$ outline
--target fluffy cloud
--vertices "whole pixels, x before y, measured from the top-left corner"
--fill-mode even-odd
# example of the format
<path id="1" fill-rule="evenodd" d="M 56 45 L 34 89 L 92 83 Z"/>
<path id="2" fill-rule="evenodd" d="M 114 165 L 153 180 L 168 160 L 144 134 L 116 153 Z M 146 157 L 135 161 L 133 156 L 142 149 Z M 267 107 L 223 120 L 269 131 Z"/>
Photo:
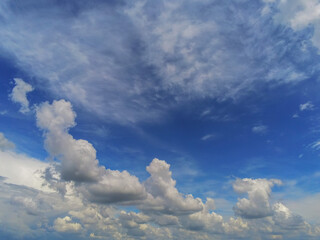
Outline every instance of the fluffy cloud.
<path id="1" fill-rule="evenodd" d="M 27 93 L 28 93 L 34 90 L 33 89 L 31 85 L 23 81 L 22 79 L 18 78 L 14 78 L 15 83 L 15 87 L 14 87 L 10 96 L 12 101 L 20 104 L 21 106 L 20 110 L 18 110 L 22 113 L 26 113 L 30 111 L 29 106 L 29 102 L 27 98 Z"/>
<path id="2" fill-rule="evenodd" d="M 146 193 L 144 187 L 140 183 L 138 178 L 129 174 L 127 171 L 122 171 L 112 170 L 107 169 L 103 173 L 100 180 L 95 183 L 84 185 L 82 186 L 80 191 L 91 201 L 101 203 L 124 203 L 137 200 L 141 200 L 146 197 Z"/>
<path id="3" fill-rule="evenodd" d="M 67 216 L 63 218 L 57 218 L 54 222 L 54 229 L 59 232 L 77 232 L 81 231 L 82 228 L 80 224 L 72 222 L 72 219 L 68 216 Z"/>
<path id="4" fill-rule="evenodd" d="M 92 144 L 85 140 L 81 139 L 75 139 L 68 132 L 70 127 L 75 126 L 75 119 L 76 115 L 72 108 L 71 103 L 64 100 L 54 101 L 51 105 L 47 101 L 36 108 L 37 125 L 45 131 L 45 146 L 52 157 L 58 158 L 61 162 L 59 169 L 61 172 L 61 178 L 66 181 L 73 181 L 81 183 L 87 182 L 88 184 L 79 185 L 79 189 L 89 200 L 102 203 L 121 202 L 142 199 L 146 196 L 144 188 L 136 177 L 131 175 L 126 171 L 121 172 L 107 169 L 103 166 L 99 166 L 99 162 L 96 158 L 96 151 Z"/>
<path id="5" fill-rule="evenodd" d="M 6 138 L 3 133 L 0 132 L 0 151 L 3 151 L 13 149 L 15 146 L 15 144 L 11 142 L 7 139 Z"/>
<path id="6" fill-rule="evenodd" d="M 58 157 L 61 161 L 61 170 L 62 178 L 66 180 L 83 181 L 96 181 L 99 176 L 98 160 L 96 158 L 96 151 L 92 145 L 85 140 L 75 140 L 68 132 L 69 128 L 75 125 L 75 117 L 76 115 L 73 111 L 70 103 L 63 100 L 58 101 L 53 101 L 52 105 L 47 102 L 40 105 L 36 110 L 37 124 L 41 129 L 45 130 L 46 139 L 45 140 L 45 146 L 49 153 L 54 157 Z"/>
<path id="7" fill-rule="evenodd" d="M 253 179 L 245 178 L 243 179 L 237 179 L 233 184 L 233 188 L 236 192 L 241 194 L 243 193 L 247 193 L 249 198 L 238 199 L 238 201 L 234 208 L 235 214 L 244 218 L 252 219 L 253 218 L 261 218 L 269 216 L 273 214 L 272 208 L 269 202 L 271 192 L 271 188 L 275 185 L 281 185 L 281 181 L 276 179 L 270 179 L 272 180 L 264 179 Z"/>
<path id="8" fill-rule="evenodd" d="M 294 214 L 283 204 L 281 203 L 275 203 L 273 207 L 274 214 L 273 218 L 275 222 L 276 225 L 280 226 L 284 229 L 287 229 L 292 230 L 302 228 L 305 226 L 305 222 L 301 216 Z"/>
<path id="9" fill-rule="evenodd" d="M 176 185 L 176 181 L 172 179 L 172 173 L 170 170 L 170 165 L 164 161 L 158 159 L 154 159 L 146 169 L 152 175 L 143 183 L 148 193 L 148 197 L 141 207 L 145 211 L 153 211 L 176 215 L 185 214 L 189 214 L 195 212 L 201 211 L 203 207 L 201 199 L 197 198 L 194 198 L 191 194 L 184 196 L 180 193 L 175 186 Z"/>
<path id="10" fill-rule="evenodd" d="M 44 191 L 52 191 L 51 189 L 43 185 L 45 182 L 42 177 L 42 173 L 49 165 L 49 164 L 27 156 L 22 154 L 18 154 L 13 152 L 7 151 L 6 152 L 0 151 L 0 166 L 1 164 L 0 172 L 0 176 L 5 178 L 4 182 L 14 184 L 30 187 L 36 189 L 40 189 Z"/>
<path id="11" fill-rule="evenodd" d="M 265 238 L 269 236 L 276 236 L 288 239 L 317 237 L 320 233 L 319 229 L 305 222 L 302 217 L 292 213 L 283 203 L 277 203 L 271 206 L 269 202 L 272 185 L 280 184 L 280 180 L 254 179 L 238 179 L 233 183 L 234 190 L 238 193 L 248 193 L 249 197 L 247 201 L 240 199 L 236 206 L 235 212 L 240 217 L 227 220 L 215 212 L 215 204 L 213 199 L 209 198 L 205 202 L 190 195 L 185 196 L 176 189 L 169 164 L 155 158 L 146 169 L 152 175 L 144 182 L 147 198 L 138 200 L 130 195 L 118 195 L 122 192 L 131 193 L 122 183 L 131 181 L 135 178 L 139 185 L 139 180 L 125 172 L 106 170 L 104 182 L 102 181 L 79 183 L 65 182 L 60 177 L 56 167 L 50 167 L 38 160 L 19 162 L 18 155 L 10 160 L 21 165 L 18 172 L 23 172 L 32 165 L 34 169 L 39 169 L 50 177 L 37 177 L 38 185 L 29 185 L 25 179 L 23 183 L 16 174 L 9 177 L 14 184 L 10 184 L 0 181 L 0 208 L 4 210 L 0 212 L 0 221 L 5 222 L 5 226 L 0 227 L 1 231 L 13 236 L 12 229 L 20 229 L 20 233 L 32 240 L 35 235 L 45 237 L 54 234 L 53 229 L 61 234 L 68 233 L 77 234 L 78 239 L 85 239 L 89 236 L 101 239 L 192 239 L 232 239 L 238 237 L 246 239 L 255 239 L 251 236 Z M 46 179 L 66 184 L 63 196 L 57 193 L 57 186 L 49 182 L 49 186 L 54 186 L 54 192 L 45 191 L 38 186 Z M 126 204 L 141 210 L 136 212 L 128 212 L 117 208 L 115 204 L 122 205 L 125 198 L 129 198 Z M 88 189 L 95 188 L 96 192 L 91 192 L 92 197 L 101 197 L 101 199 L 91 199 L 83 193 L 82 187 Z M 30 171 L 27 177 L 32 178 L 34 171 Z M 12 163 L 12 169 L 16 165 Z"/>

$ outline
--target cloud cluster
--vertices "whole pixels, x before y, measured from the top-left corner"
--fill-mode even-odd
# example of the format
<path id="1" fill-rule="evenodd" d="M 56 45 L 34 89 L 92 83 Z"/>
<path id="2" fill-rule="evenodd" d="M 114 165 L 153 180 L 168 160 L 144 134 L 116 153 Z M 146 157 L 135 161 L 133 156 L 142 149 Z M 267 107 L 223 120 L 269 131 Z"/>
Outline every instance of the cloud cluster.
<path id="1" fill-rule="evenodd" d="M 8 151 L 1 151 L 3 166 L 7 166 L 5 170 L 0 172 L 4 179 L 0 180 L 0 207 L 11 212 L 11 219 L 6 221 L 9 226 L 20 221 L 19 227 L 22 234 L 31 238 L 37 231 L 37 235 L 46 236 L 52 232 L 58 232 L 63 239 L 64 234 L 73 234 L 79 239 L 159 239 L 209 239 L 213 238 L 224 239 L 237 238 L 254 239 L 250 236 L 259 236 L 263 238 L 307 238 L 319 236 L 320 230 L 304 221 L 302 217 L 293 213 L 282 203 L 271 204 L 270 199 L 273 185 L 281 185 L 281 181 L 276 179 L 236 179 L 233 184 L 234 191 L 239 194 L 247 194 L 249 198 L 239 198 L 233 209 L 236 216 L 226 219 L 216 212 L 214 199 L 208 197 L 204 203 L 201 198 L 196 198 L 189 194 L 182 194 L 176 187 L 176 182 L 172 177 L 169 164 L 163 160 L 153 159 L 146 169 L 151 176 L 141 183 L 139 179 L 126 171 L 111 170 L 99 165 L 94 147 L 88 141 L 74 139 L 68 130 L 76 125 L 75 120 L 76 115 L 70 103 L 64 100 L 47 102 L 36 107 L 37 125 L 44 131 L 45 145 L 52 158 L 59 161 L 50 164 Z M 134 207 L 136 211 L 130 211 L 124 207 Z M 0 215 L 0 220 L 6 216 L 5 212 Z M 14 173 L 18 169 L 23 175 Z M 85 166 L 87 172 L 80 166 Z M 10 230 L 4 230 L 10 235 Z"/>
<path id="2" fill-rule="evenodd" d="M 105 179 L 94 182 L 83 182 L 75 180 L 64 180 L 58 172 L 62 169 L 50 167 L 51 173 L 47 173 L 48 169 L 42 167 L 42 171 L 52 178 L 40 178 L 36 180 L 43 185 L 45 180 L 50 179 L 65 184 L 65 190 L 62 194 L 51 181 L 47 184 L 52 187 L 51 192 L 19 181 L 20 175 L 10 177 L 14 184 L 10 184 L 0 181 L 0 207 L 7 210 L 0 214 L 0 220 L 8 216 L 6 211 L 10 211 L 11 218 L 5 220 L 7 225 L 17 224 L 20 220 L 19 227 L 21 233 L 32 240 L 36 230 L 38 236 L 46 236 L 54 231 L 64 234 L 74 234 L 79 239 L 95 238 L 100 239 L 204 239 L 216 238 L 221 239 L 239 238 L 250 239 L 254 236 L 266 237 L 270 235 L 293 239 L 297 236 L 307 239 L 320 234 L 319 230 L 304 221 L 301 216 L 294 214 L 282 203 L 270 204 L 271 187 L 281 184 L 280 180 L 270 179 L 236 179 L 233 185 L 235 192 L 248 194 L 249 199 L 240 199 L 234 208 L 238 217 L 227 220 L 216 212 L 214 199 L 207 198 L 205 204 L 201 199 L 188 195 L 181 194 L 175 186 L 176 182 L 172 177 L 169 164 L 162 160 L 154 159 L 147 168 L 151 176 L 141 184 L 145 190 L 145 198 L 133 199 L 126 187 L 125 183 L 130 188 L 130 178 L 135 176 L 128 175 L 118 181 L 118 177 L 112 176 L 122 173 L 117 171 L 105 170 Z M 20 173 L 30 167 L 30 161 L 19 161 L 20 154 L 11 160 L 21 167 Z M 135 207 L 138 211 L 133 211 L 121 209 L 125 197 L 129 198 L 125 205 Z M 35 171 L 26 172 L 28 178 L 34 178 Z M 83 188 L 97 191 L 91 191 L 89 195 L 83 194 Z M 45 164 L 38 160 L 34 160 L 38 165 Z M 11 227 L 6 230 L 1 229 L 9 234 Z M 123 193 L 129 195 L 119 195 Z"/>

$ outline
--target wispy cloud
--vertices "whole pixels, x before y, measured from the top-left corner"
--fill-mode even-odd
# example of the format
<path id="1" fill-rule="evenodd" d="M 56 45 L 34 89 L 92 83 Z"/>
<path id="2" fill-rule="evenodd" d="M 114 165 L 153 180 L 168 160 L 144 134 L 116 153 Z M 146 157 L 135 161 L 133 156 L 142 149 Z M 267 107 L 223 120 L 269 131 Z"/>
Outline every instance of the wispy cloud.
<path id="1" fill-rule="evenodd" d="M 268 127 L 265 125 L 257 125 L 253 127 L 252 128 L 252 132 L 258 134 L 264 134 L 268 131 Z"/>
<path id="2" fill-rule="evenodd" d="M 215 2 L 214 7 L 207 1 L 195 2 L 191 1 L 151 2 L 140 1 L 108 4 L 97 1 L 89 5 L 73 1 L 65 8 L 58 3 L 45 5 L 32 0 L 25 4 L 6 0 L 1 3 L 2 20 L 0 30 L 0 48 L 7 50 L 2 52 L 3 57 L 14 59 L 18 67 L 34 78 L 43 89 L 52 93 L 56 96 L 65 98 L 93 113 L 103 116 L 104 120 L 127 124 L 142 121 L 158 121 L 168 108 L 186 103 L 191 99 L 211 98 L 220 100 L 229 99 L 238 99 L 260 85 L 267 84 L 281 84 L 302 81 L 318 68 L 312 64 L 317 57 L 311 49 L 302 49 L 301 44 L 307 41 L 301 36 L 285 30 L 281 31 L 272 19 L 274 12 L 261 16 L 260 10 L 265 4 L 256 2 L 249 8 L 238 3 Z M 299 64 L 304 64 L 304 71 L 299 68 Z M 296 56 L 295 61 L 289 56 Z"/>
<path id="3" fill-rule="evenodd" d="M 204 135 L 202 138 L 201 136 L 201 140 L 205 141 L 211 139 L 215 137 L 215 135 L 211 134 L 206 134 L 208 135 Z"/>

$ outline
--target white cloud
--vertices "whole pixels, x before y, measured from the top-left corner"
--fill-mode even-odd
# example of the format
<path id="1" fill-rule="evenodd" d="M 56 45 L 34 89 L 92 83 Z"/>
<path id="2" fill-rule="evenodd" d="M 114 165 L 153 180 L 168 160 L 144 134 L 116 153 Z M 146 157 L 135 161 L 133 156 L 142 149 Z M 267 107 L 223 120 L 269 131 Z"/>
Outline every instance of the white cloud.
<path id="1" fill-rule="evenodd" d="M 244 218 L 252 219 L 253 218 L 262 218 L 273 215 L 271 204 L 269 202 L 271 192 L 271 188 L 275 185 L 281 185 L 281 181 L 277 179 L 273 179 L 269 180 L 265 179 L 255 179 L 245 178 L 243 179 L 237 179 L 233 184 L 233 189 L 238 193 L 248 193 L 248 199 L 246 198 L 238 199 L 238 201 L 234 207 L 235 214 Z"/>
<path id="2" fill-rule="evenodd" d="M 311 25 L 314 27 L 314 33 L 312 39 L 313 43 L 316 47 L 320 48 L 320 43 L 319 39 L 320 31 L 320 5 L 319 1 L 315 0 L 310 0 L 306 1 L 302 0 L 292 0 L 290 1 L 282 0 L 277 2 L 275 6 L 279 10 L 275 17 L 276 21 L 280 22 L 280 23 L 288 25 L 295 30 L 300 30 L 307 27 Z"/>
<path id="3" fill-rule="evenodd" d="M 144 188 L 136 177 L 131 175 L 126 171 L 121 172 L 119 171 L 107 169 L 103 166 L 99 166 L 99 162 L 96 158 L 96 151 L 92 144 L 87 141 L 82 139 L 76 140 L 68 132 L 70 127 L 75 126 L 75 119 L 76 115 L 70 103 L 64 100 L 54 101 L 50 105 L 47 101 L 36 108 L 37 125 L 45 131 L 45 146 L 50 155 L 57 158 L 62 162 L 59 168 L 61 171 L 61 178 L 66 181 L 87 182 L 88 184 L 79 185 L 79 189 L 89 200 L 102 203 L 123 202 L 144 199 L 146 194 Z"/>
<path id="4" fill-rule="evenodd" d="M 68 216 L 67 216 L 63 218 L 57 218 L 54 222 L 54 229 L 59 232 L 77 232 L 81 231 L 82 227 L 79 223 L 75 223 L 71 221 L 73 220 Z"/>
<path id="5" fill-rule="evenodd" d="M 15 144 L 11 142 L 7 139 L 6 138 L 3 133 L 0 132 L 0 151 L 10 150 L 14 148 L 15 148 Z"/>
<path id="6" fill-rule="evenodd" d="M 33 91 L 33 87 L 29 84 L 23 81 L 22 79 L 18 78 L 14 78 L 15 83 L 15 87 L 13 89 L 11 94 L 10 95 L 12 101 L 20 104 L 21 106 L 20 110 L 18 110 L 22 113 L 26 113 L 30 111 L 29 106 L 29 102 L 27 98 L 27 93 Z"/>
<path id="7" fill-rule="evenodd" d="M 185 196 L 179 192 L 175 186 L 176 182 L 172 177 L 172 173 L 170 170 L 170 165 L 164 161 L 155 158 L 146 169 L 152 175 L 143 183 L 148 193 L 148 197 L 142 204 L 140 208 L 145 211 L 152 211 L 161 212 L 167 214 L 177 215 L 184 214 L 189 214 L 195 212 L 201 211 L 203 208 L 201 199 L 195 198 L 190 194 Z"/>
<path id="8" fill-rule="evenodd" d="M 266 21 L 257 21 L 256 8 L 239 8 L 233 4 L 222 3 L 213 8 L 209 1 L 178 1 L 162 2 L 138 1 L 112 5 L 112 11 L 109 4 L 98 3 L 90 8 L 85 8 L 86 4 L 74 3 L 77 13 L 58 4 L 49 3 L 38 8 L 38 2 L 33 0 L 28 3 L 19 2 L 14 5 L 8 0 L 3 0 L 1 6 L 2 21 L 0 28 L 0 46 L 5 56 L 13 59 L 18 67 L 34 78 L 39 87 L 57 96 L 71 100 L 91 113 L 98 114 L 108 121 L 127 124 L 143 121 L 157 121 L 168 108 L 187 102 L 191 99 L 207 97 L 221 100 L 226 99 L 237 99 L 251 91 L 258 84 L 268 82 L 284 83 L 301 81 L 308 77 L 309 71 L 301 72 L 292 61 L 286 59 L 286 38 L 274 30 L 273 25 Z M 237 9 L 240 14 L 233 14 L 236 25 L 230 22 L 229 13 Z M 209 12 L 203 15 L 203 9 Z M 284 63 L 279 66 L 279 60 Z M 159 9 L 155 14 L 154 9 Z M 243 28 L 251 32 L 243 31 Z"/>
<path id="9" fill-rule="evenodd" d="M 267 132 L 268 128 L 267 126 L 263 125 L 258 125 L 253 127 L 252 128 L 252 132 L 258 134 L 265 134 Z"/>
<path id="10" fill-rule="evenodd" d="M 309 101 L 303 104 L 300 104 L 299 107 L 300 111 L 309 111 L 314 110 L 314 105 Z"/>
<path id="11" fill-rule="evenodd" d="M 75 125 L 75 114 L 70 103 L 63 100 L 58 101 L 53 101 L 52 105 L 47 102 L 40 105 L 36 110 L 37 124 L 41 129 L 45 130 L 45 147 L 51 156 L 59 158 L 61 161 L 61 170 L 62 178 L 66 180 L 83 181 L 97 181 L 99 177 L 99 172 L 98 161 L 96 158 L 96 151 L 92 145 L 85 140 L 75 140 L 68 132 L 69 128 Z"/>
<path id="12" fill-rule="evenodd" d="M 205 135 L 200 139 L 204 141 L 211 139 L 215 137 L 215 135 L 211 134 L 206 134 L 208 135 Z"/>
<path id="13" fill-rule="evenodd" d="M 45 180 L 42 178 L 43 172 L 49 165 L 48 163 L 40 161 L 36 159 L 28 157 L 25 155 L 7 151 L 7 152 L 0 151 L 0 166 L 1 164 L 0 172 L 0 176 L 5 177 L 5 182 L 8 183 L 25 186 L 45 191 L 52 191 L 47 187 L 43 186 Z"/>

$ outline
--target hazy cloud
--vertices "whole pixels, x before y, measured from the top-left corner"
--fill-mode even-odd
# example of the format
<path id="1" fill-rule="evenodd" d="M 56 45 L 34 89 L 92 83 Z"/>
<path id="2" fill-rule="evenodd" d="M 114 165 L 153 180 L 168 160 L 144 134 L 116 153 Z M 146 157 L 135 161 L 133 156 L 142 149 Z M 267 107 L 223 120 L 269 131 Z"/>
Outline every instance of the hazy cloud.
<path id="1" fill-rule="evenodd" d="M 15 148 L 15 144 L 11 142 L 7 139 L 6 138 L 3 133 L 0 132 L 0 149 L 1 151 L 10 150 Z"/>

